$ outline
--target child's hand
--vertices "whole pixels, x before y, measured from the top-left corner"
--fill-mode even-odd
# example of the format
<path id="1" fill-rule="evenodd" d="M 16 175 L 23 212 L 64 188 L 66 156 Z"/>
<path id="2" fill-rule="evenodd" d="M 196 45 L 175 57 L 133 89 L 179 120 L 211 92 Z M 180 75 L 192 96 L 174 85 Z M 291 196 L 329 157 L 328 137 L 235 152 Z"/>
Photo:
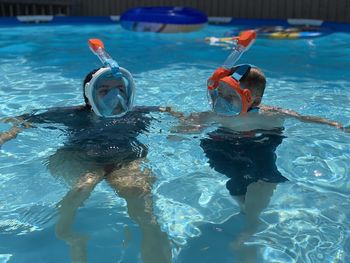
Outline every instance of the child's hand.
<path id="1" fill-rule="evenodd" d="M 161 107 L 158 109 L 162 112 L 167 112 L 174 117 L 179 119 L 183 119 L 184 118 L 184 114 L 181 112 L 177 112 L 172 109 L 172 107 L 168 106 L 166 107 Z"/>
<path id="2" fill-rule="evenodd" d="M 166 107 L 159 107 L 159 111 L 162 112 L 172 112 L 172 107 L 168 106 Z"/>
<path id="3" fill-rule="evenodd" d="M 338 122 L 334 121 L 334 122 L 329 123 L 339 129 L 345 130 L 345 127 L 341 124 Z"/>

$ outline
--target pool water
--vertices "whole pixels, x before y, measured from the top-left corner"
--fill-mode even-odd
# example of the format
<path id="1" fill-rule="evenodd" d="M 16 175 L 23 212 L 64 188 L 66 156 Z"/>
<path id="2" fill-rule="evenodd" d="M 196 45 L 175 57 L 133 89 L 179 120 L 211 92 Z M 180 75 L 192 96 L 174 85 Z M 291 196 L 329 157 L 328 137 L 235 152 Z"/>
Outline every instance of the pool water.
<path id="1" fill-rule="evenodd" d="M 170 245 L 172 262 L 350 262 L 350 147 L 350 135 L 332 127 L 287 119 L 284 124 L 283 141 L 276 149 L 276 164 L 279 171 L 288 181 L 278 184 L 270 194 L 256 222 L 251 222 L 247 211 L 242 213 L 239 205 L 226 188 L 227 177 L 211 167 L 200 143 L 213 128 L 209 128 L 201 134 L 174 134 L 172 128 L 178 124 L 176 119 L 166 114 L 151 113 L 154 120 L 147 132 L 139 133 L 138 140 L 148 147 L 147 160 L 141 165 L 151 170 L 157 179 L 152 188 L 153 211 L 159 228 L 165 233 Z M 123 30 L 119 25 L 75 25 L 71 26 L 33 26 L 0 28 L 0 118 L 19 115 L 33 110 L 82 104 L 82 80 L 88 72 L 101 66 L 87 46 L 87 38 L 99 38 L 103 40 L 108 51 L 119 63 L 133 74 L 137 87 L 135 105 L 167 105 L 185 114 L 209 110 L 206 94 L 206 79 L 224 60 L 229 53 L 224 47 L 210 46 L 202 40 L 207 36 L 221 36 L 232 27 L 222 26 L 209 26 L 199 32 L 183 34 L 166 34 L 136 33 Z M 66 262 L 73 261 L 69 244 L 56 237 L 55 226 L 59 218 L 59 203 L 71 188 L 65 180 L 51 173 L 47 163 L 48 158 L 64 145 L 67 138 L 64 127 L 49 128 L 40 126 L 26 130 L 0 148 L 0 262 Z M 350 34 L 335 33 L 324 37 L 307 40 L 278 40 L 258 39 L 252 48 L 241 58 L 241 62 L 251 63 L 263 69 L 268 82 L 263 101 L 267 104 L 291 109 L 307 115 L 314 115 L 338 121 L 346 125 L 350 125 L 350 76 L 348 72 L 350 65 Z M 89 262 L 147 262 L 142 255 L 143 234 L 138 224 L 130 218 L 125 200 L 119 197 L 105 180 L 96 186 L 91 195 L 77 211 L 74 217 L 73 228 L 82 244 L 80 254 L 84 254 Z M 251 187 L 249 201 L 257 206 L 265 193 Z M 9 130 L 10 124 L 0 123 L 0 131 Z M 150 262 L 161 262 L 155 253 Z"/>

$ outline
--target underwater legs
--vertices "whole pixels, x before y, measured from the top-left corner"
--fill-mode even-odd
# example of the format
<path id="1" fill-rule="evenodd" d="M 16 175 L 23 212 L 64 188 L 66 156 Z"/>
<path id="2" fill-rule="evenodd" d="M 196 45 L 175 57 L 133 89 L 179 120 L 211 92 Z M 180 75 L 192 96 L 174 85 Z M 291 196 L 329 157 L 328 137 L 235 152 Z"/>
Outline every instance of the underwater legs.
<path id="1" fill-rule="evenodd" d="M 59 217 L 57 221 L 55 230 L 57 238 L 63 240 L 70 246 L 71 252 L 71 262 L 87 262 L 86 243 L 88 239 L 87 235 L 78 234 L 74 232 L 72 228 L 76 212 L 81 205 L 88 199 L 91 193 L 95 187 L 103 178 L 102 176 L 94 173 L 87 173 L 79 179 L 77 183 L 73 187 L 64 197 L 57 205 L 57 208 L 59 213 Z"/>

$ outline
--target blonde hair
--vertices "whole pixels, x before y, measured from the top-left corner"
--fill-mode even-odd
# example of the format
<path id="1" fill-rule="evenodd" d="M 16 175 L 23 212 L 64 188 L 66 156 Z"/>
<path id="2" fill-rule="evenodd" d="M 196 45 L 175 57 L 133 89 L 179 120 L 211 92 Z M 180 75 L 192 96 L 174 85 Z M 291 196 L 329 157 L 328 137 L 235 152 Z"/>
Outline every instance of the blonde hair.
<path id="1" fill-rule="evenodd" d="M 246 88 L 250 90 L 252 94 L 253 102 L 254 100 L 253 106 L 255 106 L 259 105 L 263 96 L 266 85 L 266 79 L 264 74 L 261 69 L 260 69 L 256 67 L 252 67 L 249 71 L 249 72 L 244 75 L 240 81 L 244 86 L 244 88 Z M 233 73 L 235 71 L 237 67 L 233 69 Z"/>

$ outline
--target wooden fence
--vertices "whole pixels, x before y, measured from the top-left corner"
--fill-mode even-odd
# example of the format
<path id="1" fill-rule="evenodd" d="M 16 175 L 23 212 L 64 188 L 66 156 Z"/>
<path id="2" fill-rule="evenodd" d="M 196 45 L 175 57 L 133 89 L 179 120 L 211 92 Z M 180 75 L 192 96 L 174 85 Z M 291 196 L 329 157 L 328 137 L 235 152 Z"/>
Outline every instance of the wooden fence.
<path id="1" fill-rule="evenodd" d="M 240 18 L 275 19 L 298 18 L 323 19 L 323 20 L 341 22 L 350 22 L 350 0 L 0 0 L 0 13 L 2 16 L 25 15 L 37 15 L 41 14 L 52 15 L 63 14 L 67 15 L 88 16 L 98 16 L 119 15 L 124 11 L 132 7 L 147 6 L 163 6 L 170 5 L 185 6 L 197 8 L 203 11 L 209 16 L 220 16 Z"/>
<path id="2" fill-rule="evenodd" d="M 19 0 L 15 1 L 11 0 L 0 0 L 0 16 L 12 16 L 35 15 L 73 15 L 73 6 L 75 6 L 74 0 L 48 0 L 50 1 L 44 0 Z"/>

